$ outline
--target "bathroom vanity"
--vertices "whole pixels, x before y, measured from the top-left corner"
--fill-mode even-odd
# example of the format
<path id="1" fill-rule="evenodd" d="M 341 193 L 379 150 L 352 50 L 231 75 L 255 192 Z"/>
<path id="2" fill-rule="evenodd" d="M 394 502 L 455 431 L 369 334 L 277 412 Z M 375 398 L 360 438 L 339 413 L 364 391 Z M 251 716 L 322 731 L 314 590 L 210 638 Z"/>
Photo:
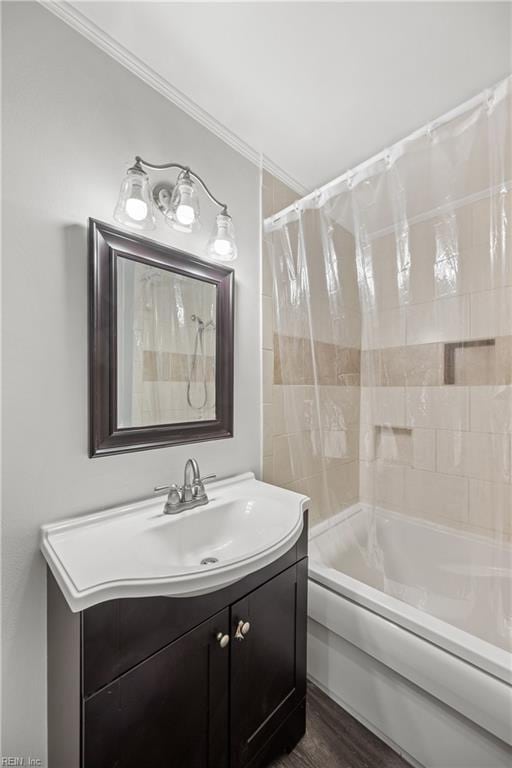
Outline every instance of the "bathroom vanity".
<path id="1" fill-rule="evenodd" d="M 260 482 L 249 475 L 213 485 L 209 505 L 168 519 L 154 501 L 43 527 L 42 548 L 48 562 L 49 730 L 49 763 L 52 768 L 168 768 L 261 768 L 282 752 L 293 748 L 305 731 L 307 551 L 307 498 Z M 176 555 L 158 569 L 158 547 L 155 551 L 155 576 L 142 578 L 135 561 L 132 574 L 112 571 L 107 582 L 101 546 L 97 547 L 98 584 L 88 583 L 82 565 L 71 561 L 83 550 L 94 564 L 93 537 L 109 541 L 113 527 L 133 526 L 134 519 L 154 525 L 163 536 L 169 528 L 188 550 L 181 566 Z M 187 519 L 193 521 L 192 531 L 207 529 L 204 542 L 196 542 L 198 556 L 215 548 L 219 559 L 199 569 L 188 560 L 196 557 L 194 547 L 187 544 Z M 272 527 L 265 518 L 265 508 L 279 515 L 278 504 L 286 521 Z M 239 551 L 244 527 L 252 526 L 245 545 L 252 547 L 252 553 Z M 260 521 L 268 542 L 257 541 Z M 116 546 L 129 549 L 129 535 Z M 221 552 L 232 547 L 231 558 L 223 559 Z M 208 530 L 208 520 L 216 523 L 216 534 Z M 147 568 L 143 545 L 141 560 Z M 221 572 L 235 568 L 228 577 Z M 208 586 L 208 568 L 213 582 Z M 222 522 L 229 509 L 229 521 Z"/>

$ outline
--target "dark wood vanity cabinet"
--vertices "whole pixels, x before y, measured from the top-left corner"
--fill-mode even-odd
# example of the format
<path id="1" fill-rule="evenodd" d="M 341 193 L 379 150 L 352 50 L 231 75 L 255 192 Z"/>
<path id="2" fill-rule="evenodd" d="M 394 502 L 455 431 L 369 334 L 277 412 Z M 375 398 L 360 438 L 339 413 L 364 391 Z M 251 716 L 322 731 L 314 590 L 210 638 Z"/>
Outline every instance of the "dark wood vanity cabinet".
<path id="1" fill-rule="evenodd" d="M 57 768 L 263 768 L 281 752 L 292 749 L 305 731 L 306 664 L 307 522 L 299 540 L 286 554 L 265 568 L 224 589 L 194 598 L 139 598 L 108 601 L 73 615 L 50 574 L 48 581 L 49 702 L 49 767 Z"/>
<path id="2" fill-rule="evenodd" d="M 216 641 L 216 634 L 229 632 L 229 610 L 226 609 L 176 640 L 98 692 L 86 699 L 83 704 L 83 765 L 92 768 L 127 768 L 181 766 L 192 768 L 223 767 L 228 765 L 228 694 L 226 683 L 229 673 L 229 654 Z"/>

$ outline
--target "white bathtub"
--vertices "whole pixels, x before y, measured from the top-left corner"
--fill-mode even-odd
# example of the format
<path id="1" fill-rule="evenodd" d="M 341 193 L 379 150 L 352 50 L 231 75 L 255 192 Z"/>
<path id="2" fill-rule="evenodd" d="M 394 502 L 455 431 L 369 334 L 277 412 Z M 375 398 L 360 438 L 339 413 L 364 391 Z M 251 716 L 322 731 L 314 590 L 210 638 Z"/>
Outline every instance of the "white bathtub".
<path id="1" fill-rule="evenodd" d="M 310 547 L 309 626 L 309 675 L 317 684 L 405 756 L 412 764 L 437 768 L 509 768 L 512 764 L 512 631 L 511 546 L 497 546 L 487 539 L 382 510 L 356 505 L 335 518 L 312 529 Z"/>

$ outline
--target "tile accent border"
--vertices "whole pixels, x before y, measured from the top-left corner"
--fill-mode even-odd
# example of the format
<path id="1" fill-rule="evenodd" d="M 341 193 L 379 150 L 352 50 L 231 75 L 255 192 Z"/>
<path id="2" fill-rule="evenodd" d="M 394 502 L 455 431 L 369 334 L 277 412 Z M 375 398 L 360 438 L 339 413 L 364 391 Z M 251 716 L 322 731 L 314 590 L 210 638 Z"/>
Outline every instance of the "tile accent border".
<path id="1" fill-rule="evenodd" d="M 274 383 L 288 385 L 298 384 L 348 386 L 359 386 L 360 382 L 361 356 L 361 350 L 356 348 L 340 346 L 335 344 L 313 340 L 308 338 L 274 334 Z"/>
<path id="2" fill-rule="evenodd" d="M 512 336 L 499 336 L 492 339 L 470 340 L 445 343 L 439 342 L 363 350 L 361 354 L 361 386 L 391 387 L 446 386 L 485 386 L 512 384 Z"/>
<path id="3" fill-rule="evenodd" d="M 181 353 L 164 352 L 148 350 L 143 350 L 143 382 L 179 382 L 188 381 L 193 361 L 193 355 Z M 206 382 L 212 382 L 215 380 L 215 357 L 211 356 L 205 356 L 204 361 Z"/>

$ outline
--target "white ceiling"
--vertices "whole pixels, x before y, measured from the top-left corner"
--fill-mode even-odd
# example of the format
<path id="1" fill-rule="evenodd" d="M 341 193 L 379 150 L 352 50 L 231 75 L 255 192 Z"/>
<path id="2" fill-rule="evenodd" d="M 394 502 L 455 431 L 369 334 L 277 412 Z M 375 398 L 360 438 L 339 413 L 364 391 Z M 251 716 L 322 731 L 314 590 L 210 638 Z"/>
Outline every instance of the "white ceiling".
<path id="1" fill-rule="evenodd" d="M 339 3 L 298 2 L 180 3 L 166 2 L 72 2 L 72 6 L 243 141 L 269 158 L 304 189 L 314 189 L 504 77 L 511 69 L 511 4 L 507 2 L 437 2 L 431 3 L 379 2 Z"/>

